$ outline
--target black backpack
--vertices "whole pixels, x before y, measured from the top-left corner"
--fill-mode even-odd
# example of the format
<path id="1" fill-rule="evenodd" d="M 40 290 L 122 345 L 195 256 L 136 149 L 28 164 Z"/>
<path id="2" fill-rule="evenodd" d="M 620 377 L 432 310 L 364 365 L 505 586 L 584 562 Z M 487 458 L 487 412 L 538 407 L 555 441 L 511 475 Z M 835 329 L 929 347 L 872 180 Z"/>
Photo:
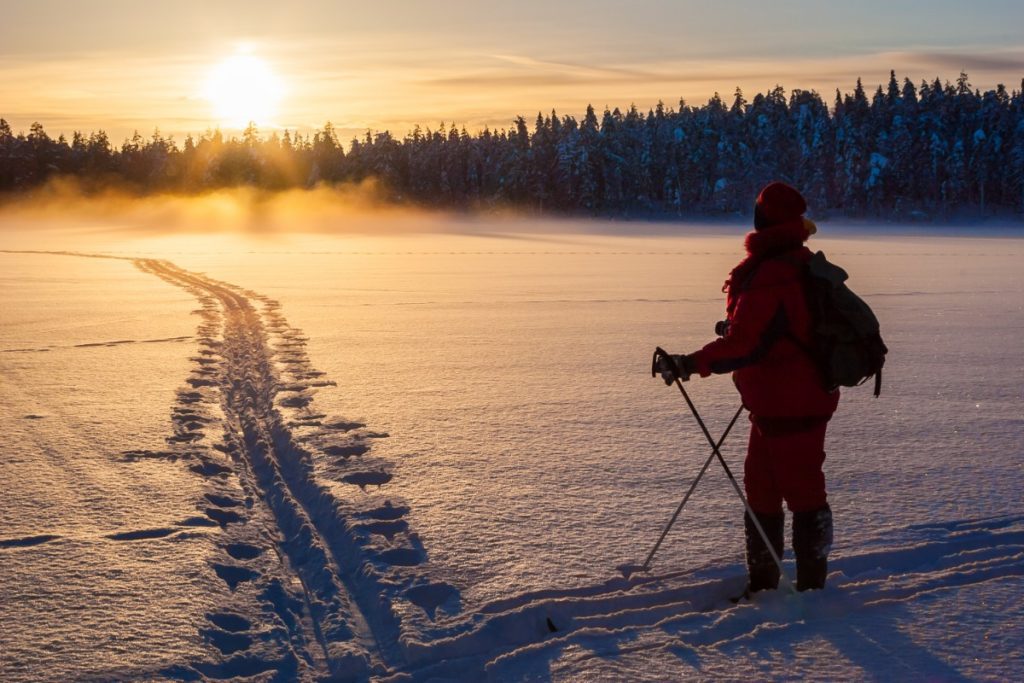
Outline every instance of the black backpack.
<path id="1" fill-rule="evenodd" d="M 882 370 L 888 350 L 880 335 L 880 327 L 877 318 L 869 306 L 844 284 L 849 275 L 840 267 L 828 261 L 822 251 L 817 251 L 802 267 L 806 297 L 812 320 L 811 346 L 804 344 L 790 333 L 789 338 L 811 356 L 821 372 L 825 388 L 830 391 L 841 386 L 851 387 L 861 385 L 874 375 L 875 381 L 874 396 L 880 395 Z"/>

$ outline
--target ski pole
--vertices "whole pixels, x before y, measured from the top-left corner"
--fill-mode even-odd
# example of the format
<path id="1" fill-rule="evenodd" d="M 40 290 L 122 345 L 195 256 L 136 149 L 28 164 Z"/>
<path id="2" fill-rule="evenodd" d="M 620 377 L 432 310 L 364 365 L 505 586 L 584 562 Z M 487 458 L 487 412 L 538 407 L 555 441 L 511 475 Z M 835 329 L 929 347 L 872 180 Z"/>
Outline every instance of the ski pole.
<path id="1" fill-rule="evenodd" d="M 676 521 L 698 484 L 710 465 L 716 453 L 720 452 L 720 448 L 744 409 L 744 405 L 741 405 L 714 447 L 713 451 L 708 457 L 666 526 L 638 571 L 648 571 L 650 564 L 670 530 Z"/>
<path id="2" fill-rule="evenodd" d="M 654 363 L 660 357 L 665 358 L 672 369 L 675 377 L 675 381 L 694 417 L 708 442 L 714 449 L 713 456 L 717 457 L 732 485 L 743 504 L 745 511 L 750 518 L 774 561 L 779 569 L 782 582 L 790 592 L 795 593 L 795 588 L 784 570 L 781 560 L 756 515 L 753 511 L 730 469 L 715 444 L 714 440 L 685 388 L 681 379 L 681 374 L 672 357 L 660 347 L 657 347 L 654 353 Z"/>

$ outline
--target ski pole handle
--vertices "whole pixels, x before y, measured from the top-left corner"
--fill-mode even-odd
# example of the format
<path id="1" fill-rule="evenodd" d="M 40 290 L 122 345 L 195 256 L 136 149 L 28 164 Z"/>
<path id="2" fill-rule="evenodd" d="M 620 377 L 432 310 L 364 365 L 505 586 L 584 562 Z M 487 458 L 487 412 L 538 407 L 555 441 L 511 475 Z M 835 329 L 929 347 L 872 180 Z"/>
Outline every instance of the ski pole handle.
<path id="1" fill-rule="evenodd" d="M 674 357 L 659 346 L 656 349 L 652 361 L 652 377 L 656 377 L 660 373 L 662 378 L 667 386 L 677 381 L 686 381 L 691 377 L 689 373 L 684 374 L 680 369 L 677 358 L 684 358 L 680 356 Z"/>
<path id="2" fill-rule="evenodd" d="M 657 368 L 659 358 L 664 358 L 666 363 L 671 371 L 676 377 L 680 377 L 681 374 L 674 358 L 662 348 L 659 345 L 655 350 L 652 358 L 651 377 L 656 377 L 659 373 Z"/>

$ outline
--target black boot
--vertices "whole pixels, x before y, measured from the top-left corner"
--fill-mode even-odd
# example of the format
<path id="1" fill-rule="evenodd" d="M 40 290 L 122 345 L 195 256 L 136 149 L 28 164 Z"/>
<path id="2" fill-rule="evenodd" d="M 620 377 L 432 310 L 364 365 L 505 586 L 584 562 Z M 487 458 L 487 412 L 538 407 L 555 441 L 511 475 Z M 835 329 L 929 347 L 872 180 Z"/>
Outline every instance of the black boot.
<path id="1" fill-rule="evenodd" d="M 749 515 L 745 515 L 746 554 L 749 580 L 746 590 L 746 594 L 764 590 L 773 590 L 778 587 L 780 572 L 765 543 Z M 775 515 L 757 514 L 757 518 L 780 560 L 784 551 L 784 513 Z"/>
<path id="2" fill-rule="evenodd" d="M 830 508 L 827 504 L 818 510 L 793 513 L 793 548 L 796 556 L 797 574 L 797 591 L 824 588 L 827 572 L 827 559 L 833 540 L 833 520 Z"/>

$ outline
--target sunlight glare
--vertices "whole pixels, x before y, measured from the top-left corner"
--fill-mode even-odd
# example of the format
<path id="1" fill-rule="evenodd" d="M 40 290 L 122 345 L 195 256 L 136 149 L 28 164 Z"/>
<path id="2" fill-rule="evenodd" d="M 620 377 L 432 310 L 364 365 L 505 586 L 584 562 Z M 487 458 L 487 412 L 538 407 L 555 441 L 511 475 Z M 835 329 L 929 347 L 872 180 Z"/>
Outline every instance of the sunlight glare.
<path id="1" fill-rule="evenodd" d="M 240 54 L 225 59 L 212 70 L 206 82 L 203 95 L 211 104 L 218 122 L 229 127 L 243 128 L 251 121 L 259 125 L 269 125 L 277 112 L 277 106 L 283 94 L 283 84 L 264 60 L 249 54 Z"/>

